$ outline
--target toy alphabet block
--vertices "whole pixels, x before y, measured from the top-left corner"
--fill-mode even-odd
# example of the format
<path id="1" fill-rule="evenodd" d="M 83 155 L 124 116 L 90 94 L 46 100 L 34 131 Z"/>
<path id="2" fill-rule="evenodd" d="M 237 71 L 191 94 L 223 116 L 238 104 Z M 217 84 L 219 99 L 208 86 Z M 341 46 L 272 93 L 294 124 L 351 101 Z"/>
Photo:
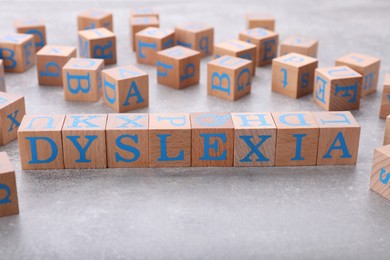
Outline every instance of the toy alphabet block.
<path id="1" fill-rule="evenodd" d="M 2 217 L 19 214 L 19 208 L 17 190 L 15 172 L 12 164 L 8 157 L 7 153 L 3 152 L 0 152 L 0 217 Z"/>
<path id="2" fill-rule="evenodd" d="M 17 131 L 19 127 L 23 117 L 26 113 L 24 96 L 22 96 L 0 92 L 0 145 L 6 145 L 17 137 Z"/>
<path id="3" fill-rule="evenodd" d="M 319 128 L 319 138 L 317 158 L 317 165 L 335 165 L 356 164 L 358 153 L 360 134 L 360 127 L 359 125 L 353 116 L 349 111 L 343 111 L 341 112 L 312 112 L 313 115 Z"/>
<path id="4" fill-rule="evenodd" d="M 37 67 L 38 81 L 39 85 L 54 86 L 63 86 L 63 77 L 62 68 L 72 57 L 76 57 L 76 47 L 67 46 L 47 45 L 37 52 Z"/>
<path id="5" fill-rule="evenodd" d="M 318 65 L 318 60 L 314 58 L 295 53 L 291 53 L 274 59 L 272 63 L 272 91 L 294 98 L 298 98 L 304 96 L 313 92 L 315 70 Z"/>
<path id="6" fill-rule="evenodd" d="M 345 111 L 359 109 L 361 96 L 360 96 L 363 79 L 363 77 L 358 73 L 346 66 L 340 66 L 336 67 L 317 68 L 315 72 L 313 98 L 318 105 L 328 111 Z"/>
<path id="7" fill-rule="evenodd" d="M 143 71 L 131 66 L 126 66 L 105 70 L 103 70 L 103 93 L 104 103 L 118 112 L 124 112 L 149 106 L 149 75 Z"/>
<path id="8" fill-rule="evenodd" d="M 34 36 L 30 34 L 7 33 L 7 34 L 0 35 L 0 59 L 2 59 L 4 63 L 4 68 L 6 72 L 14 72 L 21 73 L 26 71 L 31 67 L 35 65 L 35 57 Z"/>
<path id="9" fill-rule="evenodd" d="M 371 175 L 370 180 L 370 189 L 373 191 L 390 200 L 390 144 L 382 147 L 376 148 L 374 151 L 374 156 Z"/>
<path id="10" fill-rule="evenodd" d="M 139 6 L 132 9 L 131 8 L 130 16 L 133 17 L 138 17 L 153 16 L 159 19 L 159 13 L 153 7 L 149 6 Z"/>
<path id="11" fill-rule="evenodd" d="M 109 114 L 108 117 L 106 129 L 107 153 L 108 168 L 135 168 L 148 167 L 149 161 L 149 138 L 148 134 L 149 122 L 148 114 L 140 114 L 133 113 L 129 114 Z"/>
<path id="12" fill-rule="evenodd" d="M 229 56 L 223 56 L 219 58 L 209 62 L 207 67 L 208 81 L 207 80 L 208 95 L 210 95 L 222 98 L 229 100 L 236 100 L 250 93 L 251 89 L 252 61 L 235 57 Z"/>
<path id="13" fill-rule="evenodd" d="M 275 19 L 273 15 L 264 13 L 263 14 L 259 13 L 260 14 L 250 13 L 252 14 L 247 14 L 246 17 L 247 29 L 258 28 L 263 28 L 271 31 L 275 31 Z"/>
<path id="14" fill-rule="evenodd" d="M 201 113 L 191 113 L 190 115 L 192 131 L 192 167 L 229 167 L 233 166 L 234 144 L 234 128 L 230 113 Z"/>
<path id="15" fill-rule="evenodd" d="M 191 167 L 191 124 L 189 114 L 185 113 L 178 113 L 174 114 L 149 114 L 149 167 Z"/>
<path id="16" fill-rule="evenodd" d="M 200 52 L 202 57 L 212 54 L 213 50 L 214 40 L 214 28 L 206 24 L 202 23 L 188 23 L 181 26 L 177 26 L 175 29 L 176 45 L 179 45 L 196 50 Z"/>
<path id="17" fill-rule="evenodd" d="M 314 118 L 310 112 L 273 112 L 272 115 L 277 128 L 277 136 L 276 153 L 275 166 L 293 166 L 316 165 L 319 133 L 319 128 Z"/>
<path id="18" fill-rule="evenodd" d="M 253 28 L 240 33 L 239 35 L 239 39 L 256 45 L 257 49 L 257 56 L 256 58 L 257 62 L 257 66 L 261 66 L 273 63 L 271 60 L 277 56 L 278 44 L 278 37 L 279 39 L 278 33 L 264 29 L 260 28 Z"/>
<path id="19" fill-rule="evenodd" d="M 5 78 L 4 71 L 4 65 L 3 60 L 0 60 L 0 90 L 1 92 L 5 92 L 6 90 Z"/>
<path id="20" fill-rule="evenodd" d="M 20 19 L 14 21 L 14 26 L 16 30 L 17 33 L 26 34 L 30 34 L 34 36 L 34 39 L 35 53 L 46 45 L 46 30 L 44 21 L 41 19 Z"/>
<path id="21" fill-rule="evenodd" d="M 383 145 L 387 145 L 390 144 L 390 116 L 387 116 L 386 119 L 384 133 L 384 140 Z"/>
<path id="22" fill-rule="evenodd" d="M 385 77 L 383 85 L 383 89 L 381 102 L 380 113 L 380 118 L 386 118 L 389 114 L 390 116 L 390 74 L 386 74 Z M 1 85 L 1 81 L 0 83 Z"/>
<path id="23" fill-rule="evenodd" d="M 193 85 L 198 84 L 200 76 L 200 53 L 194 50 L 180 46 L 176 46 L 171 48 L 164 50 L 158 52 L 157 63 L 157 82 L 164 85 L 169 86 L 173 88 L 180 89 Z"/>
<path id="24" fill-rule="evenodd" d="M 63 145 L 64 163 L 65 169 L 82 168 L 107 168 L 106 139 L 105 129 L 107 118 L 107 114 L 87 114 L 83 115 L 66 115 L 65 121 L 63 126 L 62 135 Z"/>
<path id="25" fill-rule="evenodd" d="M 22 167 L 23 170 L 44 169 L 64 169 L 64 161 L 62 141 L 62 127 L 65 119 L 65 115 L 25 115 L 18 130 L 18 141 Z"/>
<path id="26" fill-rule="evenodd" d="M 276 142 L 276 126 L 270 113 L 232 113 L 232 118 L 234 126 L 234 166 L 274 166 L 275 162 Z"/>
<path id="27" fill-rule="evenodd" d="M 374 93 L 377 89 L 378 80 L 379 76 L 380 64 L 380 59 L 373 57 L 360 54 L 356 53 L 350 53 L 336 60 L 336 66 L 347 66 L 357 72 L 363 76 L 363 83 L 360 94 L 363 98 L 369 94 Z"/>
<path id="28" fill-rule="evenodd" d="M 135 17 L 131 16 L 129 21 L 131 30 L 130 31 L 130 39 L 132 43 L 132 47 L 134 52 L 136 51 L 136 46 L 135 35 L 136 33 L 150 27 L 160 28 L 160 24 L 158 18 L 154 16 L 149 16 Z"/>
<path id="29" fill-rule="evenodd" d="M 111 12 L 108 12 L 100 10 L 90 10 L 77 15 L 78 31 L 79 31 L 91 29 L 101 28 L 103 27 L 107 29 L 112 32 L 113 32 L 113 16 Z"/>
<path id="30" fill-rule="evenodd" d="M 295 36 L 291 36 L 286 39 L 280 43 L 280 55 L 282 56 L 288 54 L 292 52 L 315 58 L 317 57 L 318 47 L 318 40 L 313 39 L 305 37 Z"/>
<path id="31" fill-rule="evenodd" d="M 149 27 L 136 33 L 135 40 L 136 38 L 136 48 L 137 62 L 140 63 L 152 65 L 156 65 L 157 59 L 157 52 L 174 46 L 175 38 L 175 34 L 173 30 L 166 30 L 158 28 L 153 27 Z"/>
<path id="32" fill-rule="evenodd" d="M 102 95 L 102 70 L 104 67 L 104 60 L 100 59 L 92 59 L 76 58 L 72 58 L 67 62 L 63 68 L 63 78 L 64 94 L 65 100 L 82 101 L 91 102 L 95 102 L 99 100 Z"/>
<path id="33" fill-rule="evenodd" d="M 105 28 L 99 28 L 95 29 L 92 29 L 80 31 L 78 33 L 79 54 L 81 58 L 89 58 L 104 59 L 105 65 L 116 64 L 117 60 L 116 55 L 116 38 L 115 34 L 111 31 Z"/>

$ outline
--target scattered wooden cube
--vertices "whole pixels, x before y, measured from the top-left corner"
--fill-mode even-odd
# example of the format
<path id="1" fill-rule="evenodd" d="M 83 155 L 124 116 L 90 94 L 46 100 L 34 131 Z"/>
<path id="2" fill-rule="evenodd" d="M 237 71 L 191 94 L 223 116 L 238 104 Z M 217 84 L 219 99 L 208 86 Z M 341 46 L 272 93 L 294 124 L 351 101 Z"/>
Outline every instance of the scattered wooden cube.
<path id="1" fill-rule="evenodd" d="M 319 133 L 319 128 L 313 116 L 310 112 L 273 112 L 272 115 L 277 128 L 277 137 L 275 166 L 291 166 L 316 165 Z"/>
<path id="2" fill-rule="evenodd" d="M 157 82 L 173 88 L 180 89 L 193 85 L 198 84 L 200 76 L 200 53 L 194 50 L 180 46 L 176 46 L 171 48 L 163 50 L 158 52 L 157 61 Z"/>
<path id="3" fill-rule="evenodd" d="M 76 48 L 69 46 L 46 45 L 40 50 L 36 53 L 37 59 L 37 69 L 38 81 L 39 85 L 54 86 L 63 86 L 63 77 L 62 68 L 72 57 L 76 57 Z"/>
<path id="4" fill-rule="evenodd" d="M 359 109 L 360 103 L 360 96 L 363 79 L 363 77 L 358 73 L 346 66 L 340 66 L 336 67 L 317 68 L 315 72 L 315 78 L 313 94 L 313 98 L 318 105 L 328 111 L 343 111 Z"/>
<path id="5" fill-rule="evenodd" d="M 286 39 L 280 43 L 280 55 L 282 56 L 288 54 L 292 52 L 297 53 L 315 58 L 317 57 L 318 47 L 318 40 L 313 39 L 304 37 L 296 36 L 291 36 Z"/>
<path id="6" fill-rule="evenodd" d="M 136 67 L 128 66 L 105 70 L 103 70 L 103 93 L 104 103 L 118 112 L 124 112 L 141 108 L 148 107 L 149 101 L 149 75 Z"/>
<path id="7" fill-rule="evenodd" d="M 250 13 L 252 14 L 247 14 L 246 17 L 247 29 L 258 28 L 263 28 L 271 31 L 275 31 L 275 19 L 273 15 L 264 13 L 263 14 L 259 13 L 260 14 Z"/>
<path id="8" fill-rule="evenodd" d="M 34 37 L 34 39 L 35 53 L 46 45 L 46 29 L 44 21 L 41 19 L 20 19 L 14 21 L 14 26 L 17 32 L 17 33 L 28 34 L 32 34 Z"/>
<path id="9" fill-rule="evenodd" d="M 368 56 L 356 53 L 351 53 L 337 59 L 336 62 L 336 66 L 342 66 L 344 65 L 349 67 L 357 72 L 363 76 L 363 83 L 360 94 L 364 97 L 376 91 L 378 82 L 380 66 L 380 59 L 370 56 Z"/>
<path id="10" fill-rule="evenodd" d="M 154 16 L 147 16 L 135 17 L 131 16 L 129 21 L 131 30 L 130 31 L 130 38 L 132 43 L 132 47 L 134 52 L 136 51 L 136 44 L 135 37 L 136 33 L 145 29 L 149 27 L 154 27 L 159 28 L 160 24 L 158 18 Z"/>
<path id="11" fill-rule="evenodd" d="M 23 170 L 44 169 L 64 169 L 64 161 L 62 141 L 62 127 L 65 119 L 65 115 L 25 115 L 18 130 L 18 140 L 21 162 L 22 168 Z"/>
<path id="12" fill-rule="evenodd" d="M 389 114 L 390 116 L 390 74 L 386 74 L 385 77 L 383 85 L 383 89 L 381 102 L 380 113 L 380 118 L 386 118 Z"/>
<path id="13" fill-rule="evenodd" d="M 130 114 L 109 114 L 108 117 L 106 129 L 107 149 L 107 154 L 108 168 L 135 168 L 148 167 L 149 161 L 149 153 L 148 149 L 149 145 L 148 138 L 149 121 L 148 114 L 140 114 L 132 113 Z"/>
<path id="14" fill-rule="evenodd" d="M 3 152 L 0 152 L 0 217 L 15 215 L 19 214 L 19 206 L 18 201 L 17 188 L 14 168 L 11 162 L 8 157 L 7 153 Z"/>
<path id="15" fill-rule="evenodd" d="M 106 114 L 96 114 L 74 115 L 70 114 L 66 116 L 62 132 L 64 163 L 65 169 L 82 168 L 107 168 L 106 140 L 105 131 L 107 116 Z"/>
<path id="16" fill-rule="evenodd" d="M 179 45 L 196 50 L 200 52 L 202 57 L 212 54 L 213 50 L 214 40 L 214 28 L 206 24 L 202 23 L 188 23 L 181 26 L 177 26 L 175 29 L 176 45 Z"/>
<path id="17" fill-rule="evenodd" d="M 17 138 L 17 131 L 19 127 L 23 117 L 26 113 L 25 104 L 25 100 L 23 96 L 16 95 L 3 92 L 0 92 L 0 146 L 5 145 Z"/>
<path id="18" fill-rule="evenodd" d="M 131 8 L 130 16 L 133 17 L 138 17 L 153 16 L 159 19 L 159 13 L 153 7 L 149 6 L 139 6 L 132 9 Z"/>
<path id="19" fill-rule="evenodd" d="M 90 10 L 77 15 L 78 31 L 79 31 L 91 29 L 101 28 L 103 27 L 107 29 L 112 32 L 113 32 L 113 16 L 111 12 L 108 12 L 100 10 Z"/>
<path id="20" fill-rule="evenodd" d="M 319 128 L 319 138 L 317 158 L 317 165 L 335 165 L 356 164 L 358 153 L 360 134 L 360 127 L 359 125 L 353 116 L 349 111 L 341 111 L 339 112 L 312 112 L 313 115 Z"/>
<path id="21" fill-rule="evenodd" d="M 276 142 L 276 126 L 270 113 L 233 113 L 231 114 L 234 126 L 234 166 L 274 166 L 275 162 Z"/>
<path id="22" fill-rule="evenodd" d="M 83 58 L 91 58 L 104 59 L 105 65 L 116 64 L 116 38 L 115 34 L 111 31 L 105 28 L 98 28 L 96 29 L 84 30 L 78 32 L 79 54 Z"/>
<path id="23" fill-rule="evenodd" d="M 102 71 L 104 67 L 104 60 L 100 59 L 71 58 L 63 67 L 63 78 L 64 94 L 65 100 L 81 101 L 94 102 L 98 101 L 102 95 Z"/>
<path id="24" fill-rule="evenodd" d="M 149 27 L 136 33 L 135 40 L 136 38 L 136 48 L 137 62 L 140 63 L 152 65 L 156 65 L 157 59 L 157 52 L 174 46 L 174 42 L 175 34 L 173 30 L 166 30 L 158 28 L 153 27 Z"/>
<path id="25" fill-rule="evenodd" d="M 35 65 L 35 57 L 34 36 L 30 34 L 7 33 L 7 34 L 0 35 L 0 59 L 2 59 L 4 63 L 4 68 L 6 72 L 15 72 L 20 73 L 24 72 L 31 67 Z"/>
<path id="26" fill-rule="evenodd" d="M 191 113 L 190 115 L 192 131 L 192 167 L 229 167 L 233 166 L 234 144 L 234 128 L 230 113 Z"/>
<path id="27" fill-rule="evenodd" d="M 3 60 L 0 60 L 0 92 L 5 92 L 6 90 L 5 78 L 4 69 L 4 64 Z"/>
<path id="28" fill-rule="evenodd" d="M 207 64 L 207 72 L 208 78 L 207 83 L 208 95 L 211 95 L 229 100 L 236 100 L 250 93 L 251 89 L 252 61 L 235 57 L 229 56 L 223 56 L 219 58 L 211 61 Z"/>
<path id="29" fill-rule="evenodd" d="M 371 175 L 370 180 L 370 189 L 386 198 L 390 200 L 390 144 L 382 147 L 376 148 L 374 151 L 374 156 Z"/>
<path id="30" fill-rule="evenodd" d="M 390 144 L 390 116 L 387 116 L 386 119 L 384 133 L 384 140 L 383 145 L 387 145 Z"/>
<path id="31" fill-rule="evenodd" d="M 318 60 L 314 58 L 307 56 L 295 53 L 291 53 L 274 59 L 272 63 L 272 91 L 294 98 L 298 98 L 312 93 L 313 91 L 315 70 L 318 65 Z"/>
<path id="32" fill-rule="evenodd" d="M 191 167 L 191 124 L 189 114 L 185 113 L 178 113 L 174 114 L 149 114 L 149 167 Z"/>
<path id="33" fill-rule="evenodd" d="M 264 29 L 260 28 L 255 28 L 244 31 L 238 35 L 240 40 L 255 44 L 257 48 L 257 56 L 256 58 L 257 62 L 257 66 L 261 66 L 271 64 L 273 59 L 277 57 L 278 43 L 278 33 Z"/>

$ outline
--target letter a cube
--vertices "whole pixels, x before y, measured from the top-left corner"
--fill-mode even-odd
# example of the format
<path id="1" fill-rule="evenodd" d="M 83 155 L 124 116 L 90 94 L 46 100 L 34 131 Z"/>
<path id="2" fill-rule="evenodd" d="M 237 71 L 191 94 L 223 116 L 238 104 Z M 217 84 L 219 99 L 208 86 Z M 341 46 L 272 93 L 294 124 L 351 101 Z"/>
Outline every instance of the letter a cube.
<path id="1" fill-rule="evenodd" d="M 20 19 L 15 21 L 14 22 L 14 26 L 16 29 L 17 33 L 28 34 L 30 34 L 34 36 L 35 53 L 46 45 L 46 30 L 44 22 L 42 19 Z"/>
<path id="2" fill-rule="evenodd" d="M 315 58 L 317 57 L 318 45 L 318 40 L 313 39 L 304 37 L 296 36 L 291 36 L 286 39 L 280 43 L 280 55 L 282 56 L 288 54 L 292 52 L 308 56 Z"/>
<path id="3" fill-rule="evenodd" d="M 14 168 L 6 152 L 0 152 L 0 217 L 15 215 L 19 214 L 19 208 L 17 190 L 15 174 Z"/>
<path id="4" fill-rule="evenodd" d="M 238 58 L 230 56 L 223 56 L 219 58 L 211 61 L 207 65 L 208 81 L 207 85 L 208 87 L 208 94 L 229 100 L 236 100 L 250 93 L 251 89 L 252 65 L 252 61 L 245 59 Z"/>
<path id="5" fill-rule="evenodd" d="M 191 22 L 175 28 L 176 44 L 199 51 L 201 53 L 201 57 L 207 56 L 212 54 L 213 50 L 214 40 L 214 31 L 213 27 L 203 23 L 193 23 Z"/>
<path id="6" fill-rule="evenodd" d="M 339 66 L 337 67 L 317 68 L 315 72 L 313 98 L 318 105 L 328 111 L 342 111 L 359 109 L 361 96 L 360 96 L 363 78 L 360 74 L 346 66 Z"/>
<path id="7" fill-rule="evenodd" d="M 5 92 L 6 90 L 5 78 L 4 71 L 4 65 L 3 60 L 0 60 L 0 90 L 1 92 Z"/>
<path id="8" fill-rule="evenodd" d="M 275 19 L 273 15 L 264 13 L 262 14 L 263 13 L 254 14 L 256 13 L 251 13 L 246 15 L 247 29 L 258 28 L 263 28 L 271 31 L 275 31 Z"/>
<path id="9" fill-rule="evenodd" d="M 6 72 L 14 72 L 21 73 L 26 71 L 31 67 L 35 65 L 35 56 L 34 37 L 30 34 L 7 33 L 7 34 L 0 35 L 0 59 L 2 59 L 4 63 L 4 68 Z"/>
<path id="10" fill-rule="evenodd" d="M 380 118 L 384 119 L 385 118 L 389 115 L 390 115 L 390 74 L 386 74 L 385 77 L 383 85 L 383 89 L 381 102 L 380 113 Z"/>
<path id="11" fill-rule="evenodd" d="M 18 131 L 18 140 L 21 162 L 23 170 L 46 169 L 64 169 L 64 161 L 62 139 L 62 127 L 65 119 L 65 115 L 26 115 L 23 119 Z"/>
<path id="12" fill-rule="evenodd" d="M 63 68 L 63 78 L 64 94 L 65 100 L 81 101 L 94 102 L 98 101 L 102 95 L 102 70 L 104 67 L 104 60 L 100 59 L 92 59 L 76 58 L 72 58 L 67 62 Z"/>
<path id="13" fill-rule="evenodd" d="M 103 93 L 104 103 L 118 112 L 125 112 L 149 106 L 149 75 L 143 71 L 131 66 L 126 66 L 105 70 L 103 70 Z"/>
<path id="14" fill-rule="evenodd" d="M 284 56 L 279 57 L 274 59 L 272 63 L 272 91 L 294 98 L 298 98 L 304 96 L 313 92 L 315 70 L 317 67 L 318 63 L 317 59 L 299 54 L 295 53 L 291 53 Z"/>
<path id="15" fill-rule="evenodd" d="M 181 89 L 189 86 L 194 85 L 199 83 L 200 73 L 200 52 L 180 46 L 176 46 L 171 48 L 164 50 L 158 52 L 157 67 L 157 79 L 158 83 L 178 89 Z"/>
<path id="16" fill-rule="evenodd" d="M 375 192 L 387 199 L 390 200 L 390 144 L 382 147 L 376 148 L 374 151 L 374 156 L 371 175 L 370 180 L 370 189 Z"/>
<path id="17" fill-rule="evenodd" d="M 103 27 L 113 32 L 113 16 L 111 12 L 108 12 L 100 10 L 89 10 L 78 15 L 77 19 L 78 27 L 78 31 L 86 30 L 91 29 L 101 28 Z"/>
<path id="18" fill-rule="evenodd" d="M 130 17 L 129 21 L 131 30 L 130 31 L 130 37 L 132 44 L 133 51 L 136 51 L 136 44 L 135 37 L 136 33 L 145 29 L 149 27 L 156 27 L 156 28 L 160 27 L 160 24 L 158 18 L 154 16 L 144 16 L 140 17 Z"/>

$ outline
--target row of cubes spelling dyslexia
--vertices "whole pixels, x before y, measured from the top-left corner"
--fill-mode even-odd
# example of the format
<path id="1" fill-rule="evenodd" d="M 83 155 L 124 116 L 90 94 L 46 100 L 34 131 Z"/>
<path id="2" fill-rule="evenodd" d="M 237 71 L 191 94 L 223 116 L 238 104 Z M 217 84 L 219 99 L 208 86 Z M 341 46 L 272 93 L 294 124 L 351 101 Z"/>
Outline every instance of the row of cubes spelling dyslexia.
<path id="1" fill-rule="evenodd" d="M 18 131 L 18 140 L 22 165 L 23 169 L 95 168 L 139 167 L 198 167 L 265 166 L 286 166 L 356 164 L 360 135 L 360 127 L 350 112 L 286 112 L 264 113 L 197 113 L 157 114 L 111 114 L 25 115 Z"/>

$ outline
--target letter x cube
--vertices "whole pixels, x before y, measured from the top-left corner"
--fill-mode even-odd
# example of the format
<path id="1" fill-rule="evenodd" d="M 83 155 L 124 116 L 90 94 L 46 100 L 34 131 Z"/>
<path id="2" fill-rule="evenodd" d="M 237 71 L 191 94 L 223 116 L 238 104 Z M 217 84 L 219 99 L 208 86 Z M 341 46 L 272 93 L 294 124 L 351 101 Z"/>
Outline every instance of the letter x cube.
<path id="1" fill-rule="evenodd" d="M 0 35 L 0 59 L 2 59 L 4 63 L 4 68 L 6 72 L 14 72 L 21 73 L 26 71 L 31 67 L 35 65 L 35 56 L 34 36 L 30 34 L 7 33 L 7 34 Z"/>
<path id="2" fill-rule="evenodd" d="M 390 200 L 390 144 L 382 147 L 376 148 L 374 151 L 374 156 L 371 175 L 370 180 L 370 189 L 386 198 L 386 199 Z"/>

